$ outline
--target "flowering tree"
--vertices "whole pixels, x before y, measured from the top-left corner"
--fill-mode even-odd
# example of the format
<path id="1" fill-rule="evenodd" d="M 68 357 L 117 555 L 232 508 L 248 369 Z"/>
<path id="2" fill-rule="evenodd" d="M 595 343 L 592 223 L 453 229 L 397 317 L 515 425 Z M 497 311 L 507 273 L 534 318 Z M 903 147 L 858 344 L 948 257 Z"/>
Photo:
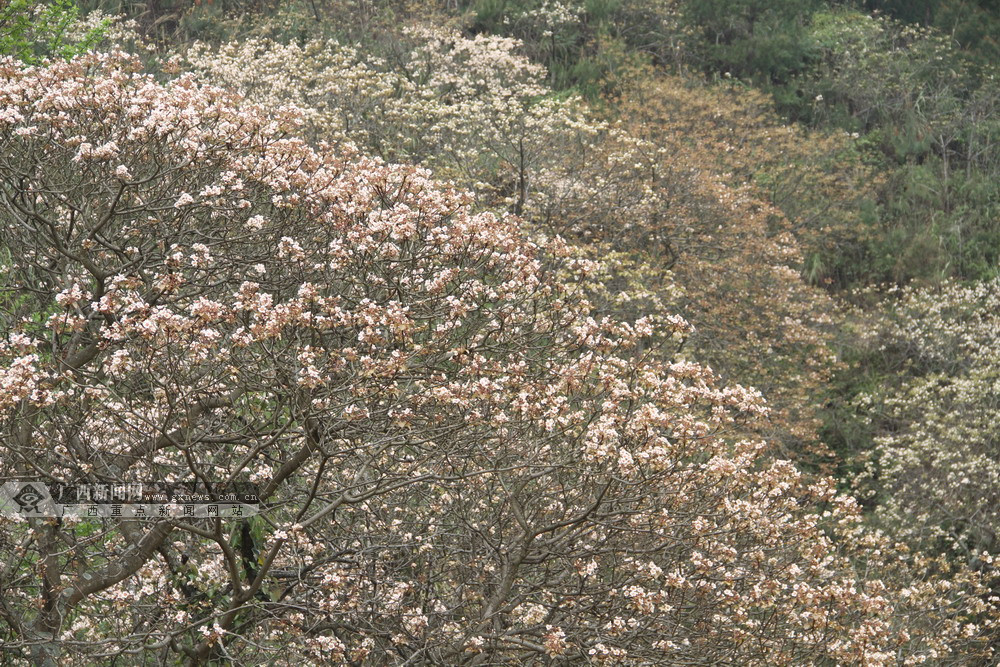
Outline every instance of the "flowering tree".
<path id="1" fill-rule="evenodd" d="M 351 142 L 388 160 L 422 164 L 476 192 L 481 202 L 502 203 L 518 214 L 524 211 L 537 173 L 559 159 L 561 146 L 574 139 L 578 131 L 589 131 L 588 121 L 576 100 L 554 100 L 543 83 L 545 71 L 519 53 L 519 43 L 514 39 L 481 35 L 469 39 L 454 31 L 425 27 L 405 29 L 395 36 L 398 51 L 379 58 L 333 41 L 311 41 L 302 46 L 254 39 L 226 44 L 217 49 L 198 43 L 177 60 L 207 82 L 227 87 L 266 107 L 276 109 L 291 103 L 303 109 L 310 134 L 321 141 Z"/>
<path id="2" fill-rule="evenodd" d="M 305 124 L 302 134 L 336 144 L 351 142 L 376 149 L 389 123 L 383 109 L 391 104 L 400 81 L 387 71 L 386 62 L 366 57 L 356 49 L 333 41 L 313 40 L 301 46 L 297 43 L 283 44 L 264 39 L 252 38 L 243 41 L 226 43 L 214 50 L 209 44 L 198 42 L 191 46 L 182 58 L 176 56 L 171 65 L 194 73 L 207 81 L 239 92 L 244 98 L 269 109 L 292 105 L 297 107 Z"/>
<path id="3" fill-rule="evenodd" d="M 795 128 L 783 127 L 763 96 L 738 92 L 729 86 L 695 90 L 678 78 L 664 77 L 649 80 L 644 93 L 623 102 L 624 119 L 574 143 L 559 163 L 539 173 L 530 212 L 541 227 L 592 248 L 591 258 L 606 270 L 592 270 L 595 301 L 616 314 L 639 308 L 668 308 L 683 315 L 697 330 L 686 341 L 685 353 L 707 363 L 730 379 L 761 389 L 772 409 L 766 424 L 758 425 L 783 457 L 828 464 L 831 454 L 818 440 L 820 397 L 836 363 L 828 343 L 834 309 L 830 297 L 803 279 L 804 254 L 827 250 L 816 241 L 822 237 L 845 238 L 858 233 L 857 202 L 842 196 L 821 197 L 859 180 L 851 165 L 825 165 L 826 151 L 841 149 L 846 137 L 800 136 Z"/>
<path id="4" fill-rule="evenodd" d="M 0 436 L 2 478 L 52 482 L 255 481 L 266 511 L 247 525 L 176 517 L 105 521 L 3 518 L 0 629 L 9 659 L 37 664 L 188 660 L 259 664 L 278 657 L 322 663 L 477 664 L 550 661 L 801 664 L 817 661 L 877 665 L 959 651 L 963 661 L 982 647 L 983 590 L 971 576 L 947 587 L 911 581 L 904 597 L 874 577 L 895 547 L 859 529 L 856 505 L 827 484 L 804 480 L 788 462 L 764 462 L 761 443 L 726 439 L 728 429 L 766 413 L 758 393 L 724 386 L 705 368 L 640 353 L 650 322 L 597 321 L 585 301 L 543 267 L 570 249 L 528 242 L 512 219 L 470 211 L 468 196 L 438 186 L 420 169 L 388 165 L 347 150 L 319 151 L 288 135 L 302 119 L 293 114 L 259 113 L 227 93 L 181 78 L 163 86 L 119 55 L 92 55 L 38 69 L 0 60 L 0 243 L 6 252 L 0 305 Z M 687 325 L 676 317 L 661 324 L 683 333 Z M 864 553 L 859 575 L 851 554 Z"/>
<path id="5" fill-rule="evenodd" d="M 916 545 L 952 551 L 959 557 L 979 563 L 982 557 L 1000 552 L 1000 453 L 996 415 L 1000 364 L 997 356 L 1000 345 L 1000 285 L 995 281 L 968 286 L 948 283 L 937 289 L 905 289 L 887 304 L 883 315 L 867 321 L 865 344 L 873 352 L 899 364 L 894 370 L 899 381 L 863 395 L 859 403 L 876 432 L 876 446 L 863 479 L 866 485 L 879 493 L 878 511 L 880 518 Z"/>
<path id="6" fill-rule="evenodd" d="M 782 149 L 802 147 L 760 108 L 767 106 L 759 97 L 731 100 L 724 94 L 693 93 L 674 79 L 658 82 L 656 101 L 625 107 L 645 124 L 629 128 L 594 118 L 574 100 L 553 100 L 543 83 L 544 71 L 519 54 L 516 40 L 492 37 L 465 38 L 442 30 L 408 30 L 399 57 L 376 59 L 333 43 L 310 42 L 304 47 L 252 40 L 212 50 L 202 45 L 187 51 L 184 60 L 203 78 L 236 90 L 272 110 L 290 102 L 302 108 L 312 135 L 330 141 L 353 142 L 390 159 L 421 163 L 477 192 L 479 204 L 503 204 L 544 232 L 572 239 L 582 262 L 560 264 L 557 268 L 588 289 L 588 295 L 602 313 L 634 319 L 649 313 L 664 315 L 680 309 L 698 328 L 696 354 L 743 382 L 765 390 L 775 407 L 768 436 L 781 435 L 787 455 L 814 445 L 817 423 L 811 398 L 831 364 L 812 313 L 829 310 L 790 266 L 802 260 L 788 223 L 760 191 L 724 180 L 723 173 L 761 163 L 762 145 L 780 140 Z M 733 120 L 751 138 L 747 150 L 734 151 Z M 780 187 L 792 177 L 772 182 L 784 201 L 798 199 Z M 822 182 L 813 169 L 798 195 Z M 663 329 L 672 353 L 680 343 L 669 329 Z M 716 152 L 728 156 L 722 165 L 712 163 Z M 776 234 L 774 220 L 780 218 L 786 229 Z M 790 366 L 801 380 L 787 382 Z M 821 214 L 834 218 L 830 205 Z"/>

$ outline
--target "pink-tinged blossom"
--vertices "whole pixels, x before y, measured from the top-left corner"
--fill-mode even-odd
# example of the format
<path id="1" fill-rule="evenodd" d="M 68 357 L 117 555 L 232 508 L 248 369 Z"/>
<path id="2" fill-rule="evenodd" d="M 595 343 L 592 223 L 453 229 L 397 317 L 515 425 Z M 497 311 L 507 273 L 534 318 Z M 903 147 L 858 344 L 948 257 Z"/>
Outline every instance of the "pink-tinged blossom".
<path id="1" fill-rule="evenodd" d="M 228 92 L 182 77 L 162 85 L 123 55 L 90 55 L 38 69 L 0 64 L 0 180 L 29 189 L 67 246 L 59 249 L 37 233 L 37 221 L 15 212 L 0 221 L 0 242 L 19 249 L 6 272 L 28 309 L 4 314 L 12 329 L 0 349 L 0 464 L 9 478 L 193 481 L 204 477 L 258 482 L 267 502 L 266 518 L 217 531 L 203 519 L 108 521 L 94 534 L 64 524 L 17 524 L 0 541 L 0 562 L 30 562 L 0 594 L 11 616 L 39 623 L 22 648 L 40 658 L 95 663 L 114 655 L 203 662 L 235 653 L 247 664 L 281 660 L 402 662 L 424 650 L 426 662 L 549 660 L 604 663 L 890 664 L 897 658 L 985 645 L 986 631 L 955 620 L 960 609 L 991 613 L 979 574 L 959 573 L 945 590 L 931 567 L 862 527 L 858 503 L 782 461 L 768 462 L 761 443 L 742 438 L 737 427 L 767 414 L 759 392 L 723 384 L 710 369 L 690 361 L 662 362 L 642 351 L 653 321 L 622 322 L 598 311 L 556 273 L 548 244 L 529 241 L 517 218 L 473 209 L 469 196 L 434 181 L 426 170 L 385 163 L 347 148 L 315 148 L 293 135 L 301 116 L 292 110 L 256 109 Z M 448 119 L 467 101 L 488 120 L 482 100 L 511 73 L 490 70 L 492 55 L 526 74 L 520 90 L 538 88 L 540 73 L 504 39 L 483 37 L 451 43 L 431 32 L 410 62 L 430 64 L 437 89 L 454 86 Z M 904 597 L 888 574 L 913 571 Z M 29 113 L 38 135 L 14 135 Z M 120 165 L 143 179 L 113 181 Z M 70 630 L 73 641 L 38 641 Z"/>

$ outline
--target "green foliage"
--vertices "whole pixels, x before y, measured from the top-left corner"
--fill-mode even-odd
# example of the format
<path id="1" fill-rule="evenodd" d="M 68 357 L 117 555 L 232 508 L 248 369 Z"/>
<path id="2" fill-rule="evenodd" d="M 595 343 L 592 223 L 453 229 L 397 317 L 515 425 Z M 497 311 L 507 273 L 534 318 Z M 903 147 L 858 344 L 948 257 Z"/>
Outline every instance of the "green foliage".
<path id="1" fill-rule="evenodd" d="M 852 480 L 864 470 L 864 458 L 874 445 L 874 429 L 866 418 L 866 413 L 856 405 L 857 397 L 878 387 L 887 377 L 883 357 L 857 345 L 854 339 L 855 331 L 850 334 L 845 333 L 837 342 L 838 354 L 845 367 L 833 378 L 823 397 L 825 401 L 821 412 L 822 424 L 819 430 L 820 438 L 836 453 L 838 465 L 836 475 L 842 488 L 850 488 Z"/>
<path id="2" fill-rule="evenodd" d="M 809 68 L 776 95 L 779 107 L 786 116 L 816 125 L 863 133 L 858 140 L 860 158 L 886 175 L 880 194 L 879 219 L 874 224 L 863 270 L 855 272 L 857 282 L 905 282 L 912 279 L 936 281 L 949 277 L 980 279 L 994 275 L 1000 235 L 994 222 L 1000 193 L 996 187 L 998 162 L 996 115 L 1000 90 L 991 69 L 976 64 L 947 37 L 936 31 L 844 9 L 816 11 L 809 27 L 816 56 Z"/>
<path id="3" fill-rule="evenodd" d="M 909 163 L 897 169 L 887 188 L 885 218 L 892 223 L 876 243 L 877 273 L 900 282 L 915 279 L 933 282 L 953 275 L 985 280 L 995 273 L 1000 253 L 1000 232 L 995 223 L 1000 197 L 1000 188 L 994 178 L 976 170 L 946 171 L 942 159 L 931 156 L 922 163 Z"/>
<path id="4" fill-rule="evenodd" d="M 994 0 L 866 0 L 867 9 L 882 11 L 901 21 L 935 27 L 949 35 L 976 61 L 981 64 L 996 63 L 1000 57 L 1000 5 Z"/>
<path id="5" fill-rule="evenodd" d="M 253 516 L 234 524 L 230 543 L 233 549 L 239 556 L 243 567 L 247 585 L 252 584 L 262 566 L 264 555 L 263 551 L 265 542 L 264 532 L 266 527 L 266 522 L 258 516 Z"/>
<path id="6" fill-rule="evenodd" d="M 689 48 L 701 67 L 710 71 L 727 72 L 734 76 L 751 79 L 762 84 L 783 83 L 805 66 L 811 50 L 806 29 L 809 17 L 816 3 L 811 0 L 740 0 L 733 2 L 726 0 L 690 0 L 683 3 L 683 18 L 686 25 L 691 28 Z"/>
<path id="7" fill-rule="evenodd" d="M 72 0 L 54 0 L 48 3 L 37 0 L 12 0 L 0 13 L 0 54 L 9 54 L 29 64 L 36 64 L 48 57 L 69 59 L 76 55 L 87 52 L 101 40 L 111 21 L 106 18 L 95 25 L 80 25 L 79 10 Z"/>
<path id="8" fill-rule="evenodd" d="M 983 2 L 971 2 L 967 0 L 955 0 L 942 3 L 935 13 L 934 21 L 936 26 L 944 32 L 951 35 L 958 45 L 976 62 L 983 65 L 1000 62 L 1000 10 L 1000 6 L 995 1 L 990 8 Z"/>

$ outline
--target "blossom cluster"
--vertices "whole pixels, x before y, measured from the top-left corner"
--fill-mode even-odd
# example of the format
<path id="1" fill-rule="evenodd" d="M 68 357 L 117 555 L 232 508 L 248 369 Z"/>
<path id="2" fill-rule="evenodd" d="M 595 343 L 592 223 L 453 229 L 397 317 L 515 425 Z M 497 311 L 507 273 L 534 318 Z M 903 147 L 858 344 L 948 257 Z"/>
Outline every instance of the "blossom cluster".
<path id="1" fill-rule="evenodd" d="M 441 28 L 417 27 L 405 29 L 398 38 L 404 53 L 390 62 L 333 41 L 312 41 L 302 46 L 254 39 L 226 44 L 215 50 L 198 43 L 177 60 L 208 83 L 224 86 L 271 110 L 292 104 L 301 110 L 312 137 L 333 143 L 350 142 L 388 160 L 421 164 L 434 168 L 438 177 L 455 180 L 487 201 L 503 201 L 521 211 L 533 188 L 534 174 L 558 157 L 558 147 L 591 125 L 577 99 L 555 100 L 543 83 L 545 70 L 520 54 L 517 40 L 483 35 L 470 38 Z"/>
<path id="2" fill-rule="evenodd" d="M 861 395 L 857 404 L 875 432 L 876 447 L 859 482 L 872 491 L 880 490 L 886 496 L 879 506 L 880 517 L 913 543 L 932 547 L 943 544 L 957 551 L 960 558 L 980 563 L 984 553 L 995 554 L 1000 550 L 1000 454 L 997 450 L 998 427 L 995 417 L 1000 387 L 1000 284 L 996 280 L 969 286 L 949 282 L 936 289 L 905 288 L 885 296 L 884 316 L 867 323 L 863 340 L 873 352 L 890 359 L 904 359 L 899 384 Z"/>

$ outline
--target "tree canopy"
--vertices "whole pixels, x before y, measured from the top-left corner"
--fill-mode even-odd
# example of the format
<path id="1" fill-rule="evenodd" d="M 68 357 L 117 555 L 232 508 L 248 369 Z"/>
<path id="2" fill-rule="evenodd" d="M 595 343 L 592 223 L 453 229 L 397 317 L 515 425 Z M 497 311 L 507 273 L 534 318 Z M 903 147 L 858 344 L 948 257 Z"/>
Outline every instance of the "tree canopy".
<path id="1" fill-rule="evenodd" d="M 951 42 L 933 26 L 955 3 L 936 3 L 920 27 L 837 3 L 533 2 L 355 3 L 174 2 L 80 11 L 71 2 L 10 4 L 0 52 L 0 485 L 250 484 L 261 501 L 253 516 L 50 516 L 0 509 L 0 662 L 15 664 L 352 664 L 987 665 L 1000 642 L 997 504 L 995 205 L 995 79 L 967 43 Z"/>

